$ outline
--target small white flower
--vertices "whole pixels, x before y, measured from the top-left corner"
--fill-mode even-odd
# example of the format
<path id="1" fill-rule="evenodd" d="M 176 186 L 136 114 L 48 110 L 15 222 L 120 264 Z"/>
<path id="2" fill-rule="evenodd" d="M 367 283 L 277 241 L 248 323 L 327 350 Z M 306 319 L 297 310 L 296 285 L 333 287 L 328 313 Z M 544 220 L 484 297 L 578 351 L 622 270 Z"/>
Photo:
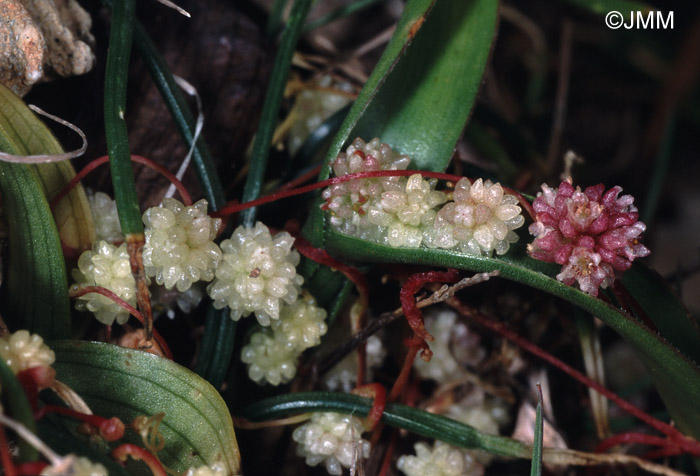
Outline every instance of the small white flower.
<path id="1" fill-rule="evenodd" d="M 437 248 L 457 248 L 466 253 L 477 255 L 491 255 L 493 251 L 500 255 L 507 252 L 511 244 L 517 241 L 518 237 L 513 230 L 523 225 L 524 221 L 516 196 L 505 194 L 500 184 L 478 179 L 472 184 L 464 177 L 457 182 L 453 196 L 454 202 L 447 203 L 437 214 L 434 229 L 427 234 L 426 241 L 429 246 Z"/>
<path id="2" fill-rule="evenodd" d="M 124 237 L 122 232 L 117 210 L 116 202 L 105 193 L 101 192 L 88 195 L 88 198 L 94 222 L 96 235 L 96 241 L 103 240 L 110 242 L 123 241 Z"/>
<path id="3" fill-rule="evenodd" d="M 227 476 L 226 469 L 224 465 L 216 463 L 216 464 L 209 466 L 201 466 L 196 468 L 192 467 L 185 472 L 183 476 Z"/>
<path id="4" fill-rule="evenodd" d="M 340 232 L 376 241 L 383 241 L 386 230 L 371 223 L 368 217 L 382 208 L 380 204 L 382 193 L 390 191 L 403 191 L 405 187 L 405 177 L 387 177 L 385 178 L 374 178 L 360 179 L 333 185 L 325 189 L 322 196 L 327 201 L 322 207 L 330 212 L 330 224 Z M 386 170 L 405 170 L 410 162 L 410 157 L 395 152 L 386 144 L 381 143 L 377 137 L 368 143 L 357 137 L 345 152 L 340 153 L 332 164 L 334 174 L 338 177 L 353 173 Z"/>
<path id="5" fill-rule="evenodd" d="M 190 206 L 185 206 L 175 198 L 165 198 L 160 207 L 149 208 L 143 215 L 143 221 L 146 227 L 145 231 L 146 243 L 143 253 L 143 260 L 146 274 L 151 277 L 155 276 L 156 282 L 171 290 L 175 285 L 180 292 L 186 291 L 192 283 L 200 280 L 211 281 L 214 277 L 214 271 L 221 258 L 221 250 L 213 241 L 221 225 L 221 219 L 208 217 L 207 212 L 207 200 L 201 200 Z"/>
<path id="6" fill-rule="evenodd" d="M 31 334 L 26 330 L 19 330 L 15 332 L 6 334 L 0 338 L 0 357 L 4 359 L 9 368 L 16 374 L 27 369 L 39 366 L 51 366 L 55 361 L 55 353 L 44 342 L 42 337 L 37 334 Z"/>
<path id="7" fill-rule="evenodd" d="M 369 220 L 372 224 L 387 227 L 386 242 L 391 246 L 416 248 L 422 244 L 424 228 L 432 228 L 436 217 L 435 207 L 442 204 L 447 200 L 446 195 L 442 192 L 434 190 L 437 180 L 426 180 L 418 173 L 399 183 L 406 184 L 402 190 L 394 190 L 383 192 L 381 196 L 380 207 L 370 211 Z"/>
<path id="8" fill-rule="evenodd" d="M 282 307 L 279 320 L 272 321 L 271 326 L 275 339 L 291 350 L 300 353 L 309 348 L 320 344 L 320 339 L 327 331 L 327 326 L 325 322 L 326 314 L 325 310 L 317 306 L 313 298 L 309 297 L 305 299 L 301 299 L 290 305 Z"/>
<path id="9" fill-rule="evenodd" d="M 453 447 L 441 441 L 436 441 L 433 448 L 422 442 L 413 445 L 417 455 L 403 455 L 398 459 L 397 468 L 408 476 L 478 476 L 483 474 L 483 468 L 475 459 L 472 453 L 465 450 Z"/>
<path id="10" fill-rule="evenodd" d="M 250 341 L 241 351 L 241 361 L 248 364 L 248 372 L 249 378 L 259 384 L 266 382 L 274 386 L 288 382 L 296 375 L 297 361 L 300 353 L 287 347 L 274 338 L 273 334 L 267 328 L 253 334 Z"/>
<path id="11" fill-rule="evenodd" d="M 216 271 L 216 278 L 207 288 L 217 310 L 229 305 L 231 318 L 237 320 L 254 312 L 261 326 L 269 326 L 272 319 L 278 319 L 282 305 L 295 303 L 304 279 L 295 272 L 300 259 L 298 252 L 292 250 L 294 239 L 286 232 L 281 232 L 272 237 L 268 228 L 258 221 L 254 228 L 237 227 L 230 239 L 222 242 L 223 259 Z"/>
<path id="12" fill-rule="evenodd" d="M 69 454 L 61 459 L 61 464 L 57 466 L 50 465 L 43 469 L 40 474 L 42 476 L 64 476 L 68 475 L 73 476 L 108 476 L 108 471 L 101 463 L 94 463 L 85 457 Z"/>
<path id="13" fill-rule="evenodd" d="M 342 474 L 343 467 L 349 468 L 355 464 L 362 464 L 357 460 L 369 458 L 370 444 L 367 440 L 362 439 L 361 435 L 365 430 L 361 420 L 356 417 L 334 413 L 313 413 L 310 421 L 295 429 L 292 436 L 297 443 L 297 455 L 305 457 L 307 465 L 315 466 L 324 461 L 328 473 L 332 475 L 338 475 Z"/>
<path id="14" fill-rule="evenodd" d="M 127 249 L 124 243 L 117 247 L 105 241 L 99 241 L 94 246 L 93 250 L 88 250 L 82 253 L 78 261 L 78 269 L 74 269 L 72 274 L 77 283 L 86 285 L 106 288 L 131 305 L 136 306 L 136 284 L 132 273 Z M 116 319 L 117 324 L 124 324 L 129 318 L 129 313 L 108 297 L 95 293 L 90 293 L 78 298 L 75 305 L 77 310 L 88 310 L 94 313 L 97 319 L 105 325 L 112 325 Z"/>

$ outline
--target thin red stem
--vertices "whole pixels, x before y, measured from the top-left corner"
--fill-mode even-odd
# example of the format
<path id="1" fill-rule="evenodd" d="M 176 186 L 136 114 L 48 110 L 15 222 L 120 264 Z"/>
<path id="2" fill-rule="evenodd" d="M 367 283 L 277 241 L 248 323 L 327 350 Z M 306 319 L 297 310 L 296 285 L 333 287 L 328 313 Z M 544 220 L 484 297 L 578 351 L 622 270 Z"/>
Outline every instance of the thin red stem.
<path id="1" fill-rule="evenodd" d="M 96 415 L 85 414 L 69 408 L 53 405 L 44 405 L 35 415 L 35 419 L 39 420 L 49 413 L 54 413 L 68 416 L 84 422 L 98 429 L 102 437 L 107 441 L 115 441 L 123 438 L 125 427 L 122 421 L 115 417 L 109 419 Z"/>
<path id="2" fill-rule="evenodd" d="M 632 404 L 624 400 L 597 382 L 589 378 L 570 366 L 508 329 L 502 323 L 494 322 L 460 302 L 455 297 L 447 301 L 463 315 L 485 327 L 499 334 L 529 352 L 551 364 L 585 385 L 592 388 L 624 410 L 668 437 L 675 444 L 691 455 L 700 456 L 700 443 L 686 436 L 674 427 L 651 416 Z"/>
<path id="3" fill-rule="evenodd" d="M 407 279 L 400 292 L 400 298 L 402 309 L 407 320 L 416 337 L 422 339 L 430 341 L 435 339 L 430 335 L 425 328 L 422 316 L 416 305 L 415 295 L 425 284 L 438 282 L 449 283 L 453 283 L 457 281 L 459 277 L 459 272 L 455 269 L 451 269 L 445 272 L 431 271 L 412 275 Z"/>
<path id="4" fill-rule="evenodd" d="M 391 438 L 390 440 L 383 458 L 382 465 L 378 474 L 378 476 L 386 476 L 390 467 L 393 454 L 396 444 L 398 431 L 396 429 L 392 429 Z"/>
<path id="5" fill-rule="evenodd" d="M 121 462 L 125 462 L 128 456 L 134 459 L 143 461 L 150 469 L 154 476 L 167 476 L 166 472 L 162 465 L 156 456 L 141 447 L 131 444 L 123 444 L 112 451 L 111 456 Z"/>
<path id="6" fill-rule="evenodd" d="M 373 401 L 372 407 L 366 419 L 368 431 L 374 429 L 377 424 L 381 419 L 386 405 L 386 390 L 380 383 L 372 383 L 356 387 L 352 392 L 354 394 L 374 399 Z"/>
<path id="7" fill-rule="evenodd" d="M 77 298 L 90 293 L 97 293 L 109 298 L 126 310 L 133 316 L 138 319 L 141 323 L 145 325 L 145 319 L 141 313 L 135 308 L 108 289 L 98 286 L 79 286 L 76 288 L 72 288 L 69 292 L 69 296 L 73 298 Z M 167 344 L 161 335 L 160 335 L 154 327 L 153 332 L 153 336 L 167 358 L 173 361 L 173 356 Z"/>
<path id="8" fill-rule="evenodd" d="M 132 162 L 139 163 L 146 166 L 159 173 L 171 182 L 177 189 L 185 205 L 188 206 L 192 205 L 192 200 L 183 183 L 173 174 L 164 167 L 154 162 L 150 159 L 136 155 L 131 155 Z M 87 175 L 99 166 L 109 162 L 109 156 L 104 156 L 93 160 L 89 163 L 73 177 L 69 183 L 51 200 L 50 205 L 52 209 L 63 198 Z"/>
<path id="9" fill-rule="evenodd" d="M 7 476 L 17 476 L 17 472 L 14 464 L 9 450 L 9 445 L 6 436 L 4 426 L 0 424 L 0 461 L 1 461 L 4 473 Z"/>
<path id="10" fill-rule="evenodd" d="M 676 449 L 680 448 L 667 438 L 663 438 L 656 436 L 640 433 L 627 432 L 615 435 L 604 440 L 596 447 L 595 452 L 600 453 L 604 452 L 618 445 L 630 443 L 642 444 L 652 446 L 659 446 L 668 449 Z"/>
<path id="11" fill-rule="evenodd" d="M 359 179 L 386 177 L 407 176 L 419 174 L 425 177 L 433 178 L 455 182 L 459 181 L 462 177 L 449 174 L 425 171 L 403 170 L 387 170 L 381 171 L 360 172 L 327 179 L 320 182 L 289 190 L 282 190 L 255 200 L 243 203 L 237 203 L 231 202 L 217 212 L 211 214 L 215 217 L 221 217 L 239 212 L 246 209 L 259 206 L 285 198 L 298 195 L 329 186 Z M 504 191 L 517 197 L 519 202 L 534 221 L 535 219 L 535 213 L 531 206 L 523 196 L 510 188 L 504 187 Z"/>
<path id="12" fill-rule="evenodd" d="M 321 169 L 322 165 L 319 164 L 318 166 L 314 167 L 302 175 L 288 182 L 280 187 L 277 191 L 292 189 L 312 179 L 318 175 Z"/>
<path id="13" fill-rule="evenodd" d="M 293 230 L 289 230 L 295 238 L 295 248 L 304 256 L 318 263 L 328 266 L 341 272 L 354 284 L 358 291 L 360 298 L 360 310 L 356 319 L 353 320 L 353 332 L 357 332 L 364 327 L 366 313 L 369 303 L 369 289 L 367 284 L 365 275 L 357 269 L 339 261 L 332 257 L 324 250 L 313 246 Z M 362 385 L 364 381 L 366 362 L 366 346 L 363 344 L 358 346 L 357 351 L 358 370 L 357 375 L 357 385 Z"/>
<path id="14" fill-rule="evenodd" d="M 28 462 L 17 465 L 16 468 L 17 474 L 21 476 L 28 476 L 39 475 L 49 464 L 45 462 Z"/>

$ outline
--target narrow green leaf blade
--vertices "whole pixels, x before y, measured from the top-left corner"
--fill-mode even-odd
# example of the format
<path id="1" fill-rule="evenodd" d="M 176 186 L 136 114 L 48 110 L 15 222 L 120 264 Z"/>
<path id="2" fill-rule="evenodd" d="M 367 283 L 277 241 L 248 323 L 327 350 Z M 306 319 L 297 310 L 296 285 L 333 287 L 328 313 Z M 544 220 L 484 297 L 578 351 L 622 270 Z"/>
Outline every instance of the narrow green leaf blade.
<path id="1" fill-rule="evenodd" d="M 491 49 L 497 17 L 498 3 L 490 0 L 442 0 L 435 3 L 423 0 L 415 0 L 408 3 L 394 35 L 379 63 L 355 103 L 329 152 L 329 161 L 333 159 L 345 144 L 357 136 L 367 140 L 378 137 L 400 152 L 411 155 L 415 169 L 442 171 L 448 163 L 472 108 Z"/>
<path id="2" fill-rule="evenodd" d="M 542 472 L 542 462 L 543 440 L 543 428 L 542 405 L 542 400 L 541 389 L 538 382 L 538 403 L 536 409 L 536 417 L 534 433 L 534 441 L 530 476 L 541 476 Z"/>
<path id="3" fill-rule="evenodd" d="M 189 370 L 171 361 L 144 352 L 101 343 L 69 341 L 61 341 L 50 344 L 58 356 L 54 367 L 57 373 L 57 378 L 70 386 L 89 404 L 94 413 L 105 416 L 117 416 L 128 425 L 138 415 L 153 415 L 160 412 L 166 413 L 160 428 L 165 440 L 165 447 L 159 456 L 164 464 L 181 473 L 189 468 L 222 462 L 231 474 L 239 474 L 240 458 L 231 418 L 226 406 L 216 390 L 204 380 Z M 131 440 L 140 445 L 139 440 Z"/>
<path id="4" fill-rule="evenodd" d="M 477 272 L 499 270 L 502 277 L 530 286 L 566 300 L 599 318 L 618 333 L 632 346 L 648 368 L 656 386 L 673 418 L 681 429 L 696 438 L 700 437 L 700 409 L 694 402 L 700 401 L 700 368 L 662 337 L 651 331 L 638 320 L 618 308 L 558 281 L 554 277 L 558 271 L 557 266 L 534 260 L 527 255 L 523 245 L 513 246 L 507 254 L 498 258 L 470 256 L 446 250 L 393 248 L 328 231 L 325 244 L 328 252 L 360 262 L 420 264 L 462 269 Z M 647 308 L 648 313 L 656 311 Z"/>
<path id="5" fill-rule="evenodd" d="M 4 285 L 2 305 L 4 317 L 14 329 L 24 328 L 47 339 L 64 338 L 70 334 L 70 313 L 67 278 L 59 235 L 40 182 L 32 168 L 26 165 L 0 162 L 0 192 L 8 225 L 9 256 Z M 49 131 L 11 91 L 0 85 L 0 151 L 17 155 L 55 153 L 60 148 Z"/>

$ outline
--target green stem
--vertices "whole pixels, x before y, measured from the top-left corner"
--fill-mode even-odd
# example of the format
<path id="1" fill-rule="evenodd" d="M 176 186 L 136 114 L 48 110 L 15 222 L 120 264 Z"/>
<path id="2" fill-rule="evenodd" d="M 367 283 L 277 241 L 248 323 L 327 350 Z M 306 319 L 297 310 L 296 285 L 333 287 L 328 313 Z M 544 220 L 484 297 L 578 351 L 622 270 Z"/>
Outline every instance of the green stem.
<path id="1" fill-rule="evenodd" d="M 357 0 L 355 2 L 342 6 L 315 20 L 309 23 L 304 26 L 304 32 L 307 32 L 323 26 L 334 21 L 345 17 L 369 7 L 376 3 L 384 0 Z"/>
<path id="2" fill-rule="evenodd" d="M 128 134 L 125 121 L 127 77 L 134 23 L 135 0 L 114 0 L 112 24 L 106 69 L 104 111 L 105 117 L 105 132 L 111 172 L 117 206 L 122 229 L 125 235 L 143 233 L 143 226 L 136 191 L 128 143 Z"/>
<path id="3" fill-rule="evenodd" d="M 284 7 L 286 6 L 287 0 L 275 0 L 271 9 L 266 29 L 267 36 L 274 36 L 278 32 L 281 27 L 283 20 Z"/>
<path id="4" fill-rule="evenodd" d="M 294 51 L 312 0 L 295 0 L 290 16 L 282 36 L 279 50 L 276 56 L 272 74 L 272 79 L 265 98 L 259 126 L 254 143 L 249 172 L 243 192 L 241 202 L 246 202 L 258 198 L 260 193 L 268 159 L 271 140 L 275 129 L 286 83 Z M 241 213 L 241 222 L 244 226 L 251 227 L 255 224 L 256 208 L 251 208 Z"/>
<path id="5" fill-rule="evenodd" d="M 7 405 L 6 413 L 24 426 L 33 433 L 36 433 L 35 423 L 33 413 L 24 390 L 22 386 L 3 358 L 0 358 L 0 385 L 2 389 L 3 399 Z M 33 446 L 22 439 L 19 439 L 19 450 L 20 461 L 24 462 L 37 460 L 38 455 L 37 451 Z"/>
<path id="6" fill-rule="evenodd" d="M 172 116 L 183 139 L 189 148 L 192 144 L 195 128 L 195 120 L 180 89 L 177 85 L 170 69 L 143 27 L 137 21 L 134 33 L 134 43 Z M 225 196 L 224 189 L 220 181 L 212 158 L 205 142 L 201 136 L 197 140 L 193 155 L 193 160 L 200 184 L 212 210 L 216 211 L 225 204 Z"/>
<path id="7" fill-rule="evenodd" d="M 530 459 L 532 450 L 521 442 L 505 437 L 485 434 L 472 427 L 442 416 L 433 414 L 414 408 L 394 403 L 387 403 L 382 419 L 384 423 L 394 427 L 404 429 L 425 437 L 440 440 L 456 446 L 467 448 L 478 448 L 493 454 L 521 458 Z M 240 412 L 239 416 L 255 421 L 263 421 L 310 412 L 335 412 L 363 416 L 368 414 L 372 405 L 371 399 L 349 394 L 321 392 L 311 392 L 280 395 L 249 405 Z"/>

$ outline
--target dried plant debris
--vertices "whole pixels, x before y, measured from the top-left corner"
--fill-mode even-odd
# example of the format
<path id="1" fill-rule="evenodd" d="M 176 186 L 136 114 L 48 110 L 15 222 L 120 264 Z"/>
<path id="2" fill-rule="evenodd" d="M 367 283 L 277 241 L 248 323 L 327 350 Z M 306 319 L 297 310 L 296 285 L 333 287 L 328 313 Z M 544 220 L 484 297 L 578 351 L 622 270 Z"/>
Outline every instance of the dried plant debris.
<path id="1" fill-rule="evenodd" d="M 42 80 L 83 74 L 91 70 L 95 60 L 90 44 L 94 43 L 94 39 L 90 33 L 91 18 L 75 0 L 0 0 L 0 81 L 20 96 L 25 95 L 35 83 Z"/>

